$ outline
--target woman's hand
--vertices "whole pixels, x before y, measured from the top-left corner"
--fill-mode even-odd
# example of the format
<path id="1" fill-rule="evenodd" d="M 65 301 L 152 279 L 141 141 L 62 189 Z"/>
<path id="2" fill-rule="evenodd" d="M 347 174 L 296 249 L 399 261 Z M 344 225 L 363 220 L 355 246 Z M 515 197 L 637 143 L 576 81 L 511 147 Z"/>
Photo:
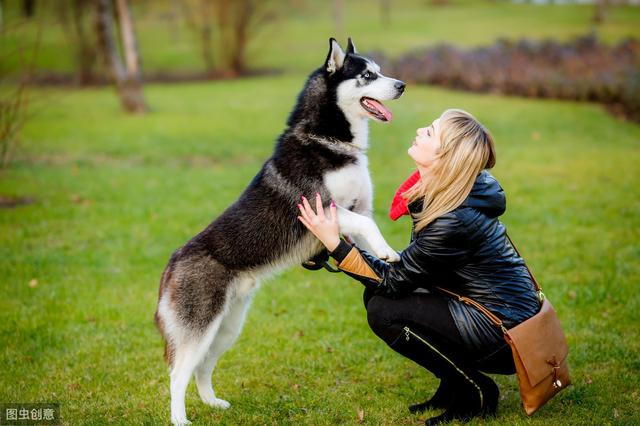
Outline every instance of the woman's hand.
<path id="1" fill-rule="evenodd" d="M 340 244 L 339 227 L 336 204 L 332 201 L 330 207 L 330 216 L 328 217 L 325 215 L 320 195 L 316 193 L 316 214 L 307 200 L 303 195 L 302 200 L 302 204 L 297 204 L 301 214 L 298 218 L 304 225 L 304 226 L 316 236 L 329 251 L 333 251 Z"/>

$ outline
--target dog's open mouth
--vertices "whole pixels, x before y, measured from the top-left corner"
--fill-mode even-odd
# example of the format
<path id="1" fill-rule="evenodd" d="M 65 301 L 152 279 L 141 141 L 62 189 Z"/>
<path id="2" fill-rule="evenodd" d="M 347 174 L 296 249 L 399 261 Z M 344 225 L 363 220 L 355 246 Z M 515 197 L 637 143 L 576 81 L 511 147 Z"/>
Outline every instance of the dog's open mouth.
<path id="1" fill-rule="evenodd" d="M 388 109 L 380 102 L 374 99 L 366 97 L 362 97 L 360 100 L 360 103 L 365 110 L 369 113 L 369 115 L 378 120 L 385 122 L 392 120 L 392 112 Z"/>

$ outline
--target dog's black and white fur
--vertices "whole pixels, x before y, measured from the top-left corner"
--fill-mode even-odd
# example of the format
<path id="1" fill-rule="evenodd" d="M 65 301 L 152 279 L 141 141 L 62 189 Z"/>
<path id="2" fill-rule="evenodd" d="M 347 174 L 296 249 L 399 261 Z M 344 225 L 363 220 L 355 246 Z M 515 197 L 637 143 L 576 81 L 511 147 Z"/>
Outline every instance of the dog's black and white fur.
<path id="1" fill-rule="evenodd" d="M 212 373 L 218 359 L 235 341 L 241 330 L 250 301 L 261 280 L 285 268 L 298 264 L 321 252 L 322 245 L 297 219 L 301 194 L 310 199 L 319 191 L 326 206 L 332 199 L 337 203 L 341 232 L 381 258 L 393 261 L 398 259 L 397 253 L 386 243 L 372 219 L 372 187 L 367 165 L 368 118 L 388 121 L 390 114 L 378 101 L 398 98 L 403 92 L 405 83 L 382 75 L 374 62 L 357 54 L 350 39 L 346 54 L 335 40 L 330 39 L 330 50 L 324 65 L 311 74 L 288 120 L 286 129 L 277 142 L 274 152 L 238 199 L 212 223 L 173 254 L 162 276 L 155 321 L 166 342 L 165 355 L 170 368 L 171 420 L 174 425 L 188 425 L 185 408 L 185 391 L 193 373 L 201 400 L 213 407 L 228 408 L 230 403 L 216 397 L 212 384 Z"/>

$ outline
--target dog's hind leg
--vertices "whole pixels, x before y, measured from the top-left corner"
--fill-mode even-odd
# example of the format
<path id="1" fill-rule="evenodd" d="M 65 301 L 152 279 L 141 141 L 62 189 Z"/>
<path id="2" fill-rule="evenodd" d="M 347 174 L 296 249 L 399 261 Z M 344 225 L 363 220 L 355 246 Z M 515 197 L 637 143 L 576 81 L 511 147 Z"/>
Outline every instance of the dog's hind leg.
<path id="1" fill-rule="evenodd" d="M 227 313 L 223 318 L 220 328 L 211 345 L 207 354 L 195 370 L 196 383 L 199 394 L 203 402 L 213 407 L 225 409 L 229 408 L 230 403 L 222 399 L 216 397 L 212 383 L 212 374 L 218 360 L 233 344 L 239 335 L 243 325 L 246 314 L 252 298 L 251 294 L 236 296 L 231 304 Z"/>
<path id="2" fill-rule="evenodd" d="M 175 356 L 173 366 L 170 373 L 171 415 L 171 421 L 173 425 L 178 426 L 187 425 L 191 423 L 186 417 L 185 398 L 186 390 L 191 377 L 197 367 L 206 356 L 211 344 L 219 330 L 222 320 L 222 316 L 218 315 L 207 328 L 203 334 L 196 338 L 190 337 L 175 345 Z"/>
<path id="3" fill-rule="evenodd" d="M 217 408 L 226 409 L 230 407 L 230 403 L 222 399 L 216 397 L 212 384 L 212 374 L 219 357 L 214 356 L 210 350 L 201 362 L 196 368 L 195 373 L 197 387 L 201 400 L 206 404 L 212 407 Z"/>

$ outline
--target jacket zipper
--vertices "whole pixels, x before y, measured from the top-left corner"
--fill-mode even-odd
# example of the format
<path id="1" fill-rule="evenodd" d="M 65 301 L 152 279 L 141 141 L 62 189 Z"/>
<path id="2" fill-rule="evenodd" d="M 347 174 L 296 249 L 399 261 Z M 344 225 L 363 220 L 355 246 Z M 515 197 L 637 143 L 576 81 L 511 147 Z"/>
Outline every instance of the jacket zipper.
<path id="1" fill-rule="evenodd" d="M 406 341 L 410 341 L 410 336 L 413 336 L 426 345 L 438 354 L 448 362 L 467 380 L 478 390 L 480 397 L 480 410 L 484 407 L 483 397 L 483 393 L 481 389 L 478 384 L 473 381 L 468 375 L 454 364 L 447 356 L 443 354 L 436 348 L 429 343 L 420 336 L 412 331 L 409 327 L 405 326 L 404 328 Z"/>

